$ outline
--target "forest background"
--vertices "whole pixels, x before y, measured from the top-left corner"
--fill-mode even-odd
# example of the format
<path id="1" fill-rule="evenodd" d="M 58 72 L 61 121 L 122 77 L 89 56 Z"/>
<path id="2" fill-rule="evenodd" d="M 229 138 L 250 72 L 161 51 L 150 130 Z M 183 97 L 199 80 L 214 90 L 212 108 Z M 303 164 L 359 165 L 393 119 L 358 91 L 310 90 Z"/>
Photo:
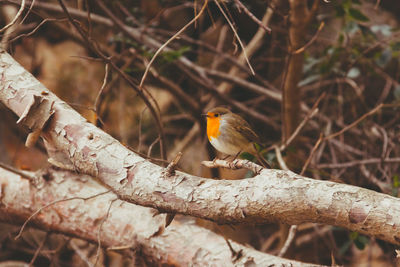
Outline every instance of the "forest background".
<path id="1" fill-rule="evenodd" d="M 58 266 L 156 266 L 164 264 L 174 266 L 217 264 L 241 266 L 264 263 L 301 265 L 305 262 L 321 265 L 374 266 L 397 266 L 397 249 L 400 241 L 400 208 L 398 199 L 400 151 L 399 147 L 400 49 L 400 3 L 396 0 L 290 1 L 199 1 L 144 0 L 140 1 L 30 1 L 0 0 L 1 46 L 13 59 L 2 52 L 0 59 L 0 164 L 0 262 L 19 265 Z M 239 160 L 236 166 L 223 161 L 211 163 L 221 168 L 209 168 L 202 163 L 218 156 L 207 140 L 204 113 L 214 106 L 225 106 L 244 117 L 261 137 L 261 153 L 278 172 L 261 171 L 254 166 L 238 170 L 229 169 L 245 163 Z M 125 185 L 116 170 L 120 161 L 130 168 L 126 175 L 134 194 L 127 194 L 117 184 Z M 124 148 L 161 167 L 127 164 L 130 154 Z M 236 200 L 260 211 L 239 216 L 233 209 Z M 100 158 L 101 150 L 112 155 L 91 168 L 82 154 Z M 208 179 L 188 185 L 174 170 Z M 86 154 L 78 150 L 95 139 L 99 152 Z M 266 189 L 265 203 L 256 198 L 256 191 L 245 191 L 252 186 Z M 45 86 L 40 88 L 25 72 L 15 75 L 18 63 Z M 54 105 L 63 100 L 97 129 L 91 128 L 64 105 Z M 324 193 L 339 204 L 331 214 L 323 199 Z M 123 145 L 112 149 L 103 144 L 117 144 L 103 136 L 102 129 Z M 31 115 L 48 100 L 52 103 L 44 115 Z M 217 189 L 212 194 L 197 194 L 206 184 Z M 53 131 L 53 124 L 66 124 L 63 133 Z M 289 188 L 273 200 L 275 188 Z M 72 143 L 64 144 L 54 136 L 62 134 Z M 31 99 L 32 90 L 46 101 Z M 180 192 L 193 192 L 182 201 Z M 314 180 L 303 180 L 288 170 Z M 284 174 L 288 176 L 280 182 L 274 178 Z M 20 228 L 28 219 L 32 227 Z M 177 212 L 170 226 L 164 224 Z M 15 103 L 11 100 L 19 94 L 21 101 Z M 245 154 L 244 159 L 253 160 L 253 155 Z M 239 192 L 231 199 L 223 196 Z M 34 126 L 26 122 L 32 119 L 37 122 Z M 340 188 L 333 193 L 327 187 Z M 86 175 L 97 176 L 97 182 Z M 142 208 L 128 202 L 150 208 Z"/>

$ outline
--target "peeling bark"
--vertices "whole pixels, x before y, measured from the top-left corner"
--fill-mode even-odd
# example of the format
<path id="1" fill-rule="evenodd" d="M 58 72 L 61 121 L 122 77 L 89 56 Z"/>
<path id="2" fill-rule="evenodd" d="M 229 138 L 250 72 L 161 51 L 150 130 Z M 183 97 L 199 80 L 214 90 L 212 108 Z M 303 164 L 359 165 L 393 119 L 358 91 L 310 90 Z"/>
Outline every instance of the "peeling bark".
<path id="1" fill-rule="evenodd" d="M 307 264 L 262 253 L 234 242 L 230 241 L 234 249 L 242 252 L 242 257 L 235 261 L 231 258 L 231 252 L 224 238 L 206 229 L 195 225 L 193 221 L 184 223 L 174 222 L 164 231 L 165 215 L 158 215 L 156 210 L 135 205 L 119 200 L 112 202 L 118 197 L 112 192 L 87 200 L 75 199 L 57 203 L 44 209 L 32 219 L 31 223 L 36 227 L 48 231 L 54 231 L 88 240 L 96 244 L 100 235 L 101 245 L 108 248 L 122 247 L 135 250 L 160 266 L 272 266 L 311 266 Z M 86 198 L 107 191 L 90 177 L 65 171 L 48 170 L 47 176 L 51 177 L 50 181 L 44 183 L 40 189 L 31 185 L 28 180 L 4 169 L 0 168 L 0 220 L 13 223 L 25 221 L 33 212 L 55 200 L 79 197 Z M 107 212 L 110 204 L 112 206 L 108 215 Z"/>
<path id="2" fill-rule="evenodd" d="M 326 181 L 319 181 L 300 176 L 288 171 L 264 169 L 252 179 L 238 180 L 211 180 L 176 171 L 175 175 L 166 177 L 165 169 L 142 158 L 126 148 L 110 136 L 89 123 L 76 112 L 53 94 L 41 95 L 42 91 L 47 89 L 3 51 L 0 55 L 0 100 L 20 117 L 34 94 L 54 102 L 53 108 L 55 112 L 42 134 L 53 163 L 96 177 L 109 187 L 122 199 L 139 205 L 156 208 L 162 211 L 185 214 L 207 219 L 221 223 L 264 223 L 272 221 L 280 221 L 291 225 L 309 222 L 328 224 L 342 227 L 385 240 L 394 244 L 400 244 L 400 199 L 358 187 Z"/>

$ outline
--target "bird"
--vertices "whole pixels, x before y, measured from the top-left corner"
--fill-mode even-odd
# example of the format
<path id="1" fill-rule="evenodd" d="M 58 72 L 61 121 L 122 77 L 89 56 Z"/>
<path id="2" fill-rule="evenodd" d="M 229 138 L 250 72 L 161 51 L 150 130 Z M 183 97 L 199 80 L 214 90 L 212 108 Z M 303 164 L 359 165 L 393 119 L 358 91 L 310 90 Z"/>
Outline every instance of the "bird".
<path id="1" fill-rule="evenodd" d="M 265 159 L 261 157 L 256 148 L 256 144 L 258 144 L 260 140 L 258 136 L 245 119 L 226 108 L 222 107 L 215 107 L 208 111 L 205 115 L 207 119 L 207 133 L 208 139 L 212 146 L 218 151 L 229 156 L 234 156 L 234 159 L 243 152 L 247 152 L 255 156 L 261 164 L 265 167 L 269 166 Z"/>

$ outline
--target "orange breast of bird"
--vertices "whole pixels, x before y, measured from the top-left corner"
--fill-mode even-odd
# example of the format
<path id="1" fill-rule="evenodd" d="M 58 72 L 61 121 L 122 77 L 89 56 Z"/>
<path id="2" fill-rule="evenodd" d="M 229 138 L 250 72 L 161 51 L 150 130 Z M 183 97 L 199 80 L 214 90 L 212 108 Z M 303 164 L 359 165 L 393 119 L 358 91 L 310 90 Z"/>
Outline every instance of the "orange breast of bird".
<path id="1" fill-rule="evenodd" d="M 219 116 L 218 118 L 212 117 L 214 118 L 207 118 L 207 135 L 210 142 L 212 138 L 217 138 L 220 134 L 219 128 L 220 126 L 220 120 Z"/>

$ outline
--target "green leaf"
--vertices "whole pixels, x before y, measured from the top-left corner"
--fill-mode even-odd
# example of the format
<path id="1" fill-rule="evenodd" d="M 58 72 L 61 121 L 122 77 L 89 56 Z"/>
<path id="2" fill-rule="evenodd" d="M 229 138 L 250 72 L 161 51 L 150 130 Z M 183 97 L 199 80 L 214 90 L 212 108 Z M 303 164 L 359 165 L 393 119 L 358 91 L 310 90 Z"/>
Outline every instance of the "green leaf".
<path id="1" fill-rule="evenodd" d="M 397 174 L 395 174 L 392 179 L 393 179 L 393 187 L 398 188 L 400 184 L 399 177 Z"/>
<path id="2" fill-rule="evenodd" d="M 256 143 L 254 144 L 257 151 L 260 151 L 262 148 L 260 144 Z"/>
<path id="3" fill-rule="evenodd" d="M 241 153 L 239 157 L 242 159 L 247 159 L 245 160 L 253 161 L 255 158 L 255 156 L 247 152 L 242 152 L 244 153 Z"/>
<path id="4" fill-rule="evenodd" d="M 349 234 L 350 238 L 350 240 L 352 240 L 356 247 L 361 250 L 365 248 L 365 247 L 369 242 L 369 238 L 354 231 Z"/>
<path id="5" fill-rule="evenodd" d="M 357 239 L 353 241 L 355 242 L 354 243 L 356 247 L 360 250 L 363 250 L 365 248 L 365 244 L 364 244 Z"/>
<path id="6" fill-rule="evenodd" d="M 351 231 L 349 235 L 351 240 L 355 240 L 359 237 L 359 233 L 354 231 L 352 233 Z"/>
<path id="7" fill-rule="evenodd" d="M 191 49 L 189 46 L 183 46 L 183 47 L 177 50 L 173 51 L 168 51 L 161 54 L 163 58 L 166 62 L 172 62 L 177 59 L 184 55 L 183 54 Z"/>
<path id="8" fill-rule="evenodd" d="M 357 239 L 354 240 L 354 243 L 357 248 L 361 250 L 363 250 L 369 242 L 369 238 L 363 235 L 359 235 Z"/>
<path id="9" fill-rule="evenodd" d="M 350 17 L 354 19 L 362 22 L 366 22 L 369 21 L 369 18 L 362 13 L 362 12 L 357 9 L 351 8 L 349 8 L 348 13 Z"/>

